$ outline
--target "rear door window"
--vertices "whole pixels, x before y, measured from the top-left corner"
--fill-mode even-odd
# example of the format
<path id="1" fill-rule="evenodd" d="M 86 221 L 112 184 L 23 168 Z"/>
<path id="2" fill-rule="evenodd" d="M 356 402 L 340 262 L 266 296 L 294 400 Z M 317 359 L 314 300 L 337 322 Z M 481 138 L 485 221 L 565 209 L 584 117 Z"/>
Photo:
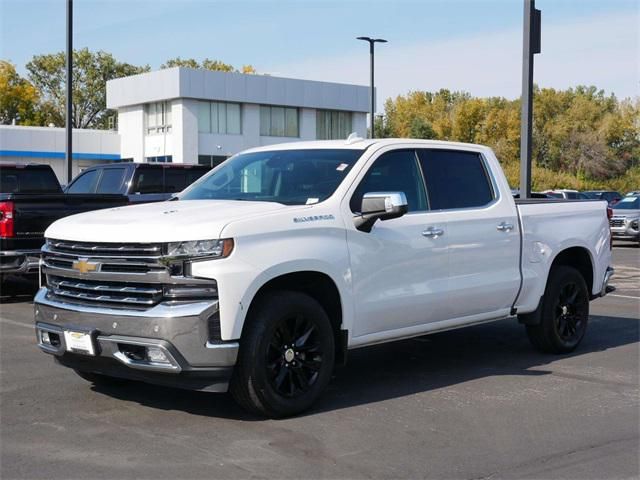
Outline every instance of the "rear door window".
<path id="1" fill-rule="evenodd" d="M 132 192 L 142 194 L 163 193 L 164 190 L 163 185 L 163 170 L 161 166 L 156 167 L 154 166 L 145 166 L 137 169 L 134 179 Z"/>
<path id="2" fill-rule="evenodd" d="M 182 191 L 186 187 L 187 183 L 187 171 L 182 168 L 166 168 L 164 174 L 165 172 L 165 184 L 164 193 L 174 193 Z"/>
<path id="3" fill-rule="evenodd" d="M 120 193 L 123 180 L 125 172 L 125 168 L 107 168 L 103 170 L 97 189 L 97 193 Z"/>
<path id="4" fill-rule="evenodd" d="M 485 206 L 494 199 L 493 189 L 480 154 L 473 152 L 450 150 L 419 149 L 418 154 L 423 173 L 425 178 L 430 209 L 435 210 L 474 208 Z"/>
<path id="5" fill-rule="evenodd" d="M 67 190 L 67 193 L 75 194 L 88 193 L 95 193 L 97 183 L 99 175 L 99 170 L 90 170 L 80 174 L 72 183 Z"/>

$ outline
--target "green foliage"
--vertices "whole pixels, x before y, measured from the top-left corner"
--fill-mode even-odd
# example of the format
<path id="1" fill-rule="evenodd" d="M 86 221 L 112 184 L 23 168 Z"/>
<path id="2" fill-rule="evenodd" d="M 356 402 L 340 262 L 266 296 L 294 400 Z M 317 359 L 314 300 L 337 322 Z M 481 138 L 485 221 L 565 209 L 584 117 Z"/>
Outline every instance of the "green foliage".
<path id="1" fill-rule="evenodd" d="M 240 70 L 231 65 L 218 60 L 213 60 L 206 57 L 201 63 L 192 58 L 184 59 L 177 57 L 172 59 L 167 60 L 160 68 L 184 67 L 196 69 L 205 69 L 214 71 L 233 72 L 239 72 L 247 74 L 255 74 L 256 72 L 255 68 L 250 65 L 244 65 Z"/>
<path id="2" fill-rule="evenodd" d="M 31 125 L 38 124 L 39 121 L 37 107 L 39 99 L 39 93 L 35 87 L 27 80 L 23 78 L 17 73 L 14 65 L 4 60 L 0 60 L 0 124 L 6 125 L 15 122 L 22 125 Z"/>
<path id="3" fill-rule="evenodd" d="M 559 188 L 600 188 L 617 185 L 621 190 L 631 189 L 633 181 L 638 182 L 637 174 L 640 155 L 640 100 L 619 100 L 593 87 L 580 86 L 572 89 L 562 90 L 536 88 L 534 96 L 533 152 L 534 168 L 534 189 Z M 427 138 L 485 144 L 493 148 L 501 162 L 512 185 L 518 185 L 520 130 L 520 101 L 497 97 L 475 98 L 466 93 L 443 89 L 437 92 L 414 91 L 386 102 L 385 109 L 384 136 L 399 137 Z"/>
<path id="4" fill-rule="evenodd" d="M 73 97 L 72 124 L 74 128 L 105 128 L 109 116 L 115 114 L 106 109 L 106 81 L 150 70 L 148 66 L 141 67 L 119 62 L 109 53 L 102 51 L 93 52 L 85 48 L 73 51 L 73 76 L 72 81 Z M 65 55 L 63 51 L 55 54 L 37 55 L 26 65 L 31 81 L 41 94 L 41 102 L 39 108 L 46 124 L 52 123 L 57 126 L 65 126 Z"/>

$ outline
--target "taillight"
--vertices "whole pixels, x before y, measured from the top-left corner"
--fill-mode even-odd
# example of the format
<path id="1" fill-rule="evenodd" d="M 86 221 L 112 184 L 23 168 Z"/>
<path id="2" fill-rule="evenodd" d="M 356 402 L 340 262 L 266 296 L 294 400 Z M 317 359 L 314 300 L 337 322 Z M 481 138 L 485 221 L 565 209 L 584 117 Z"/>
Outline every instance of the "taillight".
<path id="1" fill-rule="evenodd" d="M 610 221 L 612 217 L 613 215 L 613 209 L 609 207 L 607 207 L 607 217 Z"/>
<path id="2" fill-rule="evenodd" d="M 5 201 L 0 203 L 0 237 L 9 238 L 14 237 L 14 205 L 12 201 Z"/>

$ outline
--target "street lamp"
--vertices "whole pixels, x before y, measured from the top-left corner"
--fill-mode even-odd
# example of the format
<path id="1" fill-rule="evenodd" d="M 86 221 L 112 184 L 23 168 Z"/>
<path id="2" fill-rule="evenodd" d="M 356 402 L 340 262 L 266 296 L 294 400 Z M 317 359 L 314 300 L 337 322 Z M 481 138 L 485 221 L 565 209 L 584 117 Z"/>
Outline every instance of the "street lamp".
<path id="1" fill-rule="evenodd" d="M 368 41 L 370 49 L 370 100 L 371 104 L 370 109 L 370 137 L 374 139 L 375 104 L 374 75 L 374 43 L 387 43 L 387 40 L 379 38 L 363 37 L 357 37 L 358 40 Z"/>

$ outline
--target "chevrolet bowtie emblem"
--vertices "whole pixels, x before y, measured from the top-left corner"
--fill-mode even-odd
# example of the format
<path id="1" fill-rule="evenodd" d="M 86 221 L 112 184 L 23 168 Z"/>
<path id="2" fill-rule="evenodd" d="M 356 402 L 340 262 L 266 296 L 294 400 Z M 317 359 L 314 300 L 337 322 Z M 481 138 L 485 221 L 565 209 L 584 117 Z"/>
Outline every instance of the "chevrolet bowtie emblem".
<path id="1" fill-rule="evenodd" d="M 90 272 L 96 271 L 99 265 L 98 263 L 90 262 L 86 259 L 80 259 L 72 263 L 72 269 L 76 270 L 83 274 Z"/>

